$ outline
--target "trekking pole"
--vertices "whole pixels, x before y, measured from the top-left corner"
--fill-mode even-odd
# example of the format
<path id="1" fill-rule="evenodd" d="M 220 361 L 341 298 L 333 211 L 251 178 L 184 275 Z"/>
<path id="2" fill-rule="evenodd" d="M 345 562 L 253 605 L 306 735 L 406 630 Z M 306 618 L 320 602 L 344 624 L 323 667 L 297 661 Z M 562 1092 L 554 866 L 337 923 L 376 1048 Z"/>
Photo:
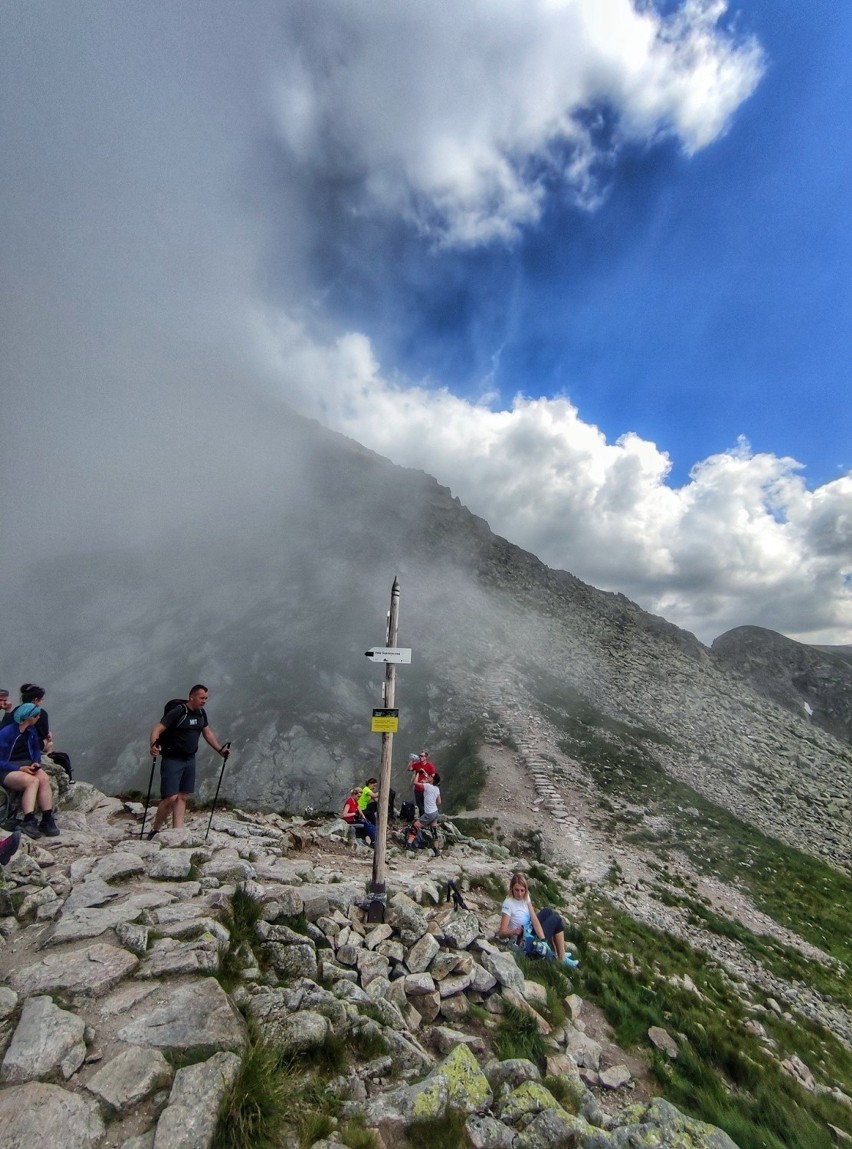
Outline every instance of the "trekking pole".
<path id="1" fill-rule="evenodd" d="M 157 758 L 156 753 L 152 757 L 152 764 L 148 790 L 143 815 L 143 821 L 139 836 L 140 840 L 143 838 L 147 813 L 149 807 Z"/>
<path id="2" fill-rule="evenodd" d="M 229 754 L 231 742 L 229 741 L 223 744 L 224 752 L 222 756 L 223 760 L 219 778 L 212 806 L 207 828 L 205 835 L 205 843 L 209 834 L 221 784 L 223 777 L 225 767 Z"/>

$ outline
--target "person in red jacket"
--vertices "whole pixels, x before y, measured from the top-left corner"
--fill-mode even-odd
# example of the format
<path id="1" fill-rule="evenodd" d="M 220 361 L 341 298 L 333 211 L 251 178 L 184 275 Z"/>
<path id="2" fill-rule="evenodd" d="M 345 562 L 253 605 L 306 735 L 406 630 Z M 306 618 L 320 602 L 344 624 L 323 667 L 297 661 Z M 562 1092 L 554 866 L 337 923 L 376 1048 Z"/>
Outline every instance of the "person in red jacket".
<path id="1" fill-rule="evenodd" d="M 358 804 L 362 791 L 362 787 L 356 785 L 350 792 L 343 805 L 342 816 L 349 826 L 355 828 L 356 837 L 358 828 L 363 828 L 363 835 L 367 836 L 371 841 L 375 842 L 375 826 L 366 819 Z"/>
<path id="2" fill-rule="evenodd" d="M 436 769 L 429 759 L 429 751 L 421 750 L 417 756 L 410 758 L 408 770 L 414 774 L 414 795 L 418 813 L 422 815 L 424 811 L 424 798 L 423 787 L 425 783 L 431 782 L 435 775 Z"/>

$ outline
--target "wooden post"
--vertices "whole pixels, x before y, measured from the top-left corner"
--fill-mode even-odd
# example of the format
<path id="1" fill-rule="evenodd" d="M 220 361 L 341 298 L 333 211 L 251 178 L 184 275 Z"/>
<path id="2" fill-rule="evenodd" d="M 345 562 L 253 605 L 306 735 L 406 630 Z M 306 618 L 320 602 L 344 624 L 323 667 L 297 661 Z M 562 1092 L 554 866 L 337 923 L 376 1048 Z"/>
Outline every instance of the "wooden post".
<path id="1" fill-rule="evenodd" d="M 382 736 L 377 829 L 374 847 L 373 866 L 367 922 L 383 922 L 386 903 L 385 863 L 391 778 L 393 734 L 385 732 Z M 387 647 L 393 648 L 397 647 L 400 588 L 398 579 L 395 575 L 391 592 L 391 604 L 388 618 Z M 393 708 L 395 704 L 395 664 L 387 663 L 385 674 L 384 707 Z"/>

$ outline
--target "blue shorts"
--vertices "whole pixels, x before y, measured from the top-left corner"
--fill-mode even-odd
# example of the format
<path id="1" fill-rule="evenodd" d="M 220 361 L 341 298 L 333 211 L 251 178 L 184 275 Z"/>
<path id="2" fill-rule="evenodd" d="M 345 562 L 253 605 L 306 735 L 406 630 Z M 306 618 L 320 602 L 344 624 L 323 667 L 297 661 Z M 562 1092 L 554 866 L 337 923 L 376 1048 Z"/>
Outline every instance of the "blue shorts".
<path id="1" fill-rule="evenodd" d="M 538 912 L 539 921 L 546 940 L 551 944 L 556 933 L 564 932 L 564 924 L 560 915 L 550 908 L 546 907 Z"/>
<path id="2" fill-rule="evenodd" d="M 196 773 L 196 761 L 194 756 L 186 760 L 169 758 L 164 756 L 161 760 L 161 800 L 180 794 L 194 794 Z"/>

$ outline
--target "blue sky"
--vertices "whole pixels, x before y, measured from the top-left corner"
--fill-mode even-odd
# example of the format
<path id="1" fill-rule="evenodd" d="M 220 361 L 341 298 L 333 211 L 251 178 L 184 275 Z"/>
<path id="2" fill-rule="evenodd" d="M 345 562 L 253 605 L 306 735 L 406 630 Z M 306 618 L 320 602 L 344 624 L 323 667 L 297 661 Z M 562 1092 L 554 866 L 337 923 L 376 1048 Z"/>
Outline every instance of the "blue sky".
<path id="1" fill-rule="evenodd" d="M 621 592 L 708 640 L 730 627 L 753 622 L 811 642 L 852 643 L 852 473 L 849 336 L 852 305 L 852 80 L 852 8 L 832 1 L 680 0 L 657 5 L 620 0 L 370 0 L 255 0 L 240 7 L 160 0 L 125 5 L 120 22 L 110 1 L 8 0 L 0 46 L 0 137 L 6 177 L 0 212 L 5 257 L 0 266 L 0 352 L 11 410 L 39 399 L 39 419 L 24 422 L 0 459 L 9 512 L 25 498 L 34 458 L 41 488 L 38 549 L 101 547 L 154 532 L 174 489 L 198 476 L 238 493 L 247 467 L 189 441 L 177 460 L 166 444 L 178 412 L 281 400 L 394 459 L 433 473 L 499 533 L 598 586 Z"/>
<path id="2" fill-rule="evenodd" d="M 568 393 L 586 418 L 614 439 L 630 427 L 672 454 L 674 482 L 685 481 L 693 461 L 730 447 L 744 434 L 755 449 L 791 455 L 806 465 L 809 484 L 823 483 L 852 467 L 849 372 L 852 317 L 850 198 L 852 155 L 850 140 L 852 18 L 834 2 L 804 7 L 792 3 L 742 4 L 737 14 L 766 50 L 766 70 L 754 94 L 738 109 L 726 134 L 697 155 L 685 157 L 677 139 L 629 147 L 608 172 L 605 203 L 594 213 L 575 207 L 555 188 L 541 221 L 510 244 L 467 251 L 435 249 L 405 228 L 376 253 L 367 219 L 328 257 L 326 302 L 344 322 L 368 333 L 381 362 L 395 365 L 413 378 L 433 378 L 461 394 L 475 395 L 485 380 L 507 402 L 518 389 L 532 395 Z"/>

